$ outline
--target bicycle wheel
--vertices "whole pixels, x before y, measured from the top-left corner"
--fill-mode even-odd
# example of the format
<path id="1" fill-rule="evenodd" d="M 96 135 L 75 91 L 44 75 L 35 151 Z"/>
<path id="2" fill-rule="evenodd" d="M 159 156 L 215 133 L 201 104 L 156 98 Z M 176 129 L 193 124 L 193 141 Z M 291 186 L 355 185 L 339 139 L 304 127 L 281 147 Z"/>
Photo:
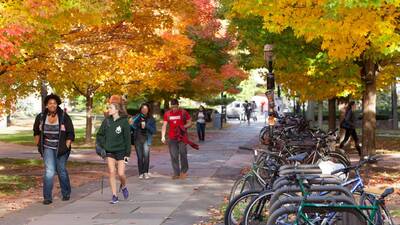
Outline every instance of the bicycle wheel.
<path id="1" fill-rule="evenodd" d="M 288 205 L 290 206 L 285 206 L 279 209 L 272 213 L 271 214 L 266 224 L 269 225 L 292 225 L 297 224 L 297 212 L 298 208 L 297 207 L 293 205 Z"/>
<path id="2" fill-rule="evenodd" d="M 275 176 L 279 169 L 280 165 L 283 165 L 283 161 L 281 157 L 275 154 L 271 153 L 265 153 L 261 159 L 257 162 L 258 167 L 257 165 L 256 174 L 257 172 L 258 183 L 264 186 L 269 183 L 274 176 Z"/>
<path id="3" fill-rule="evenodd" d="M 337 168 L 345 168 L 351 165 L 349 161 L 344 156 L 339 153 L 333 152 L 328 152 L 323 158 L 319 159 L 317 163 L 319 166 L 319 163 L 329 161 L 335 164 L 336 164 Z M 349 172 L 345 173 L 335 174 L 338 176 L 344 181 L 347 181 L 349 177 Z M 329 175 L 332 172 L 334 171 L 329 171 Z"/>
<path id="4" fill-rule="evenodd" d="M 391 216 L 389 211 L 384 204 L 379 204 L 379 221 L 378 225 L 394 225 L 394 223 Z"/>
<path id="5" fill-rule="evenodd" d="M 235 197 L 244 192 L 247 191 L 255 190 L 254 180 L 254 176 L 249 174 L 247 174 L 237 180 L 234 184 L 231 190 L 229 197 L 229 201 L 233 200 Z"/>
<path id="6" fill-rule="evenodd" d="M 379 210 L 376 211 L 374 217 L 374 224 L 377 225 L 394 225 L 394 223 L 392 219 L 389 211 L 384 204 L 385 203 L 379 203 Z M 362 194 L 360 200 L 360 205 L 371 206 L 373 205 L 376 200 L 376 196 L 372 194 L 366 193 Z M 366 210 L 366 214 L 367 214 L 370 219 L 371 217 L 372 210 Z"/>
<path id="7" fill-rule="evenodd" d="M 236 225 L 243 224 L 244 212 L 248 205 L 252 200 L 253 199 L 259 195 L 259 191 L 247 191 L 242 193 L 237 196 L 231 201 L 230 202 L 225 212 L 224 217 L 224 224 L 227 225 Z"/>
<path id="8" fill-rule="evenodd" d="M 351 165 L 351 163 L 347 155 L 344 154 L 338 151 L 333 151 L 335 152 L 328 152 L 327 156 L 335 160 L 335 162 L 341 163 L 342 164 L 347 167 Z"/>
<path id="9" fill-rule="evenodd" d="M 245 225 L 257 225 L 266 224 L 268 220 L 270 215 L 269 208 L 269 202 L 273 192 L 269 191 L 271 192 L 263 192 L 261 193 L 255 198 L 250 202 L 245 210 L 244 216 L 244 220 L 243 220 Z"/>

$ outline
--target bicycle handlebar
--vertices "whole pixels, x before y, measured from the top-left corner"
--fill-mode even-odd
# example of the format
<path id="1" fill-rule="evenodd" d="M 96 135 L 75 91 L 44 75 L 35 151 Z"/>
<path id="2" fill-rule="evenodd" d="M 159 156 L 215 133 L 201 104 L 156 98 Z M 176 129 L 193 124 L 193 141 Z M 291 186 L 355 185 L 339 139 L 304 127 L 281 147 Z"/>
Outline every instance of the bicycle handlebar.
<path id="1" fill-rule="evenodd" d="M 375 156 L 369 156 L 368 158 L 361 160 L 360 161 L 357 165 L 355 165 L 344 168 L 339 169 L 332 172 L 331 171 L 331 175 L 333 175 L 341 172 L 346 173 L 352 170 L 355 170 L 361 168 L 364 164 L 375 163 L 379 160 L 379 156 L 377 155 L 373 155 Z"/>

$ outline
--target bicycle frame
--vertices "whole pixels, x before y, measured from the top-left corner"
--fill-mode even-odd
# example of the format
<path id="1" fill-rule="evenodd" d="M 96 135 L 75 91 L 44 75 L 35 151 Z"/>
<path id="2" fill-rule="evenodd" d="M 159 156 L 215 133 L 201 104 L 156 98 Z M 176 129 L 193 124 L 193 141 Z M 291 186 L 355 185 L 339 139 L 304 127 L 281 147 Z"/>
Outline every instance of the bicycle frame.
<path id="1" fill-rule="evenodd" d="M 307 215 L 303 212 L 303 208 L 328 209 L 335 210 L 354 209 L 358 211 L 368 223 L 368 225 L 374 225 L 374 221 L 376 213 L 379 209 L 379 205 L 381 201 L 376 198 L 372 206 L 341 204 L 343 205 L 329 205 L 325 204 L 307 203 L 305 202 L 305 198 L 310 195 L 306 190 L 303 184 L 303 180 L 299 178 L 299 184 L 301 191 L 304 197 L 305 197 L 300 204 L 297 215 L 296 223 L 294 224 L 299 224 L 299 218 L 301 218 L 308 224 L 313 225 L 313 223 L 308 219 Z M 361 177 L 358 170 L 356 170 L 356 178 L 353 179 L 342 184 L 342 186 L 346 186 L 355 183 L 351 190 L 351 194 L 355 192 L 359 189 L 363 190 L 364 185 Z M 336 216 L 336 212 L 332 212 L 330 217 L 328 213 L 328 218 L 321 224 L 327 224 Z M 370 216 L 365 215 L 364 211 L 368 210 L 372 210 Z"/>
<path id="2" fill-rule="evenodd" d="M 324 204 L 306 203 L 305 202 L 301 203 L 299 208 L 298 215 L 296 222 L 296 224 L 299 224 L 299 216 L 308 224 L 313 225 L 313 223 L 309 220 L 307 216 L 302 210 L 304 208 L 314 208 L 318 209 L 335 210 L 353 209 L 357 210 L 362 217 L 367 220 L 368 224 L 369 225 L 374 225 L 374 221 L 376 213 L 379 209 L 379 200 L 375 200 L 373 205 L 371 206 L 349 205 L 345 204 L 341 205 L 328 205 Z M 364 211 L 368 211 L 366 210 L 372 210 L 372 212 L 370 216 L 365 215 Z"/>

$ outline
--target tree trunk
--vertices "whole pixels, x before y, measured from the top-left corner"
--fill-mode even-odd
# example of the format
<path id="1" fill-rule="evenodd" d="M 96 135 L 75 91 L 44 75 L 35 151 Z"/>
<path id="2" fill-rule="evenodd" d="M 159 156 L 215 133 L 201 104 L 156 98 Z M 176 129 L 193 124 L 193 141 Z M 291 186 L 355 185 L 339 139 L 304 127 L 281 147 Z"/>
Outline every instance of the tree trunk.
<path id="1" fill-rule="evenodd" d="M 338 99 L 339 117 L 339 123 L 344 120 L 346 109 L 347 105 L 349 101 L 349 98 L 340 98 Z M 345 131 L 344 129 L 340 129 L 339 132 L 339 141 L 342 141 L 344 139 Z"/>
<path id="2" fill-rule="evenodd" d="M 318 102 L 318 126 L 321 130 L 322 129 L 323 121 L 323 101 L 319 101 L 321 102 Z"/>
<path id="3" fill-rule="evenodd" d="M 40 88 L 41 98 L 42 112 L 44 112 L 46 108 L 46 104 L 45 106 L 44 101 L 46 97 L 48 94 L 47 87 L 47 83 L 45 79 L 42 79 L 40 82 Z"/>
<path id="4" fill-rule="evenodd" d="M 151 101 L 152 111 L 154 116 L 159 115 L 157 116 L 162 116 L 161 113 L 161 103 L 158 101 Z"/>
<path id="5" fill-rule="evenodd" d="M 329 99 L 328 109 L 329 119 L 328 117 L 329 125 L 329 130 L 333 131 L 334 130 L 336 129 L 336 100 L 334 97 L 333 99 Z"/>
<path id="6" fill-rule="evenodd" d="M 169 98 L 165 98 L 164 101 L 164 111 L 167 111 L 170 107 L 169 102 L 170 104 L 170 99 Z"/>
<path id="7" fill-rule="evenodd" d="M 92 93 L 90 88 L 88 88 L 86 94 L 86 126 L 85 137 L 85 141 L 86 143 L 90 143 L 92 139 L 92 132 L 93 114 L 92 116 L 93 110 L 93 93 Z"/>
<path id="8" fill-rule="evenodd" d="M 293 99 L 293 113 L 296 114 L 297 114 L 296 104 L 296 100 L 294 96 Z"/>
<path id="9" fill-rule="evenodd" d="M 375 148 L 375 142 L 376 120 L 376 79 L 377 67 L 375 63 L 374 64 L 372 60 L 368 59 L 363 62 L 363 67 L 361 71 L 361 76 L 365 86 L 365 89 L 363 93 L 363 109 L 362 132 L 362 155 L 373 155 L 376 153 Z"/>
<path id="10" fill-rule="evenodd" d="M 12 126 L 11 125 L 11 115 L 9 114 L 7 114 L 6 119 L 6 127 Z"/>
<path id="11" fill-rule="evenodd" d="M 315 102 L 313 101 L 308 101 L 306 114 L 306 118 L 309 122 L 310 120 L 310 126 L 314 126 L 315 118 Z"/>
<path id="12" fill-rule="evenodd" d="M 394 83 L 392 85 L 392 129 L 398 129 L 398 121 L 397 106 L 397 102 L 398 98 L 397 93 L 397 86 L 396 88 L 397 82 L 397 78 Z"/>
<path id="13" fill-rule="evenodd" d="M 296 115 L 300 115 L 301 113 L 301 105 L 299 101 L 297 99 L 296 102 Z"/>

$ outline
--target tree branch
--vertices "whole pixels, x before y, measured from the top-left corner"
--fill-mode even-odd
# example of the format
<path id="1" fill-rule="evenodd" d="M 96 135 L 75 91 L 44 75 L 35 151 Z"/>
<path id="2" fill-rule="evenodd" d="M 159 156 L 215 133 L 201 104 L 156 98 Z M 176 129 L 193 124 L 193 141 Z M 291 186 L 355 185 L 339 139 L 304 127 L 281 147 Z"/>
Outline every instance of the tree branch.
<path id="1" fill-rule="evenodd" d="M 79 93 L 84 96 L 86 96 L 86 93 L 85 93 L 81 90 L 80 89 L 76 84 L 75 82 L 72 82 L 73 85 L 75 90 Z"/>

